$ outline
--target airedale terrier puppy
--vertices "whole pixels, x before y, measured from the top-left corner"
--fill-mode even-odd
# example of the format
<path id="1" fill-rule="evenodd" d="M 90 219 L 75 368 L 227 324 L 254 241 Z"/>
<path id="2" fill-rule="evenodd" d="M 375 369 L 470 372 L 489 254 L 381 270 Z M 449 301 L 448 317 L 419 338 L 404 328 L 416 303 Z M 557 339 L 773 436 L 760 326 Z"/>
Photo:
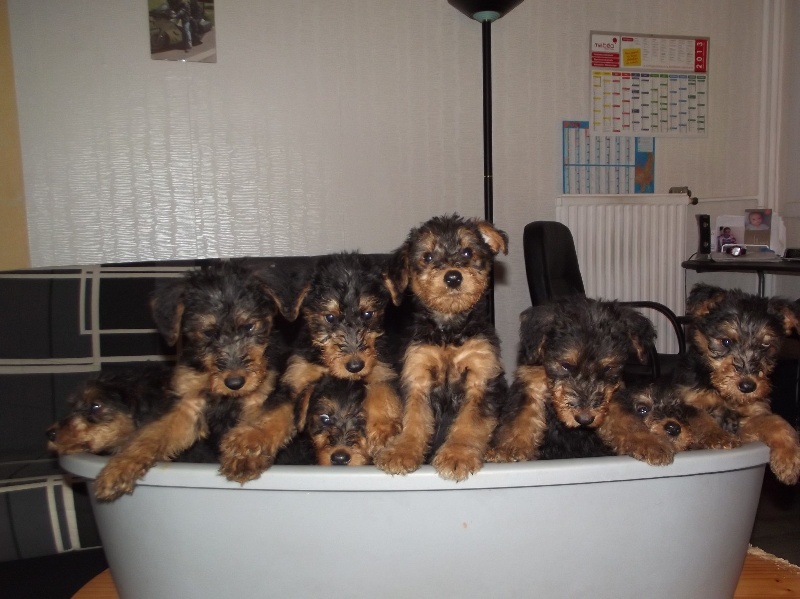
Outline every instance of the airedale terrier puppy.
<path id="1" fill-rule="evenodd" d="M 553 459 L 626 454 L 654 465 L 666 464 L 672 461 L 674 450 L 668 442 L 652 435 L 632 412 L 623 409 L 612 400 L 624 388 L 623 367 L 633 357 L 644 363 L 656 334 L 652 323 L 638 312 L 617 302 L 589 299 L 581 294 L 562 298 L 550 304 L 528 308 L 521 315 L 518 363 L 508 400 L 486 456 L 487 460 L 503 462 L 537 459 Z"/>
<path id="2" fill-rule="evenodd" d="M 500 342 L 488 315 L 487 296 L 495 255 L 507 252 L 508 236 L 489 222 L 450 215 L 435 217 L 411 230 L 404 244 L 394 253 L 391 275 L 397 291 L 411 290 L 411 314 L 402 354 L 401 384 L 404 403 L 402 430 L 375 459 L 376 465 L 390 474 L 407 474 L 428 460 L 442 478 L 460 481 L 481 469 L 485 449 L 496 423 L 498 410 L 507 393 L 507 385 L 500 357 Z"/>
<path id="3" fill-rule="evenodd" d="M 220 436 L 220 471 L 231 480 L 249 479 L 251 471 L 265 468 L 263 454 L 252 455 L 238 445 L 229 446 L 225 443 L 231 432 L 246 423 L 258 421 L 262 431 L 271 427 L 277 432 L 270 438 L 269 460 L 290 440 L 282 431 L 293 430 L 294 410 L 292 404 L 264 405 L 272 395 L 287 351 L 272 332 L 274 315 L 283 308 L 277 294 L 239 260 L 215 261 L 156 291 L 152 299 L 153 316 L 159 330 L 170 345 L 182 342 L 170 387 L 178 398 L 169 411 L 160 418 L 141 427 L 120 452 L 113 456 L 99 474 L 94 485 L 97 499 L 112 500 L 133 490 L 135 483 L 158 461 L 169 460 L 198 440 L 213 434 Z M 234 424 L 232 430 L 221 432 Z"/>
<path id="4" fill-rule="evenodd" d="M 618 402 L 630 413 L 635 413 L 642 421 L 651 434 L 661 437 L 671 443 L 676 452 L 702 448 L 706 447 L 703 440 L 694 435 L 692 423 L 700 416 L 700 411 L 682 401 L 672 386 L 661 383 L 638 388 L 634 390 L 627 390 L 617 396 L 611 401 Z"/>
<path id="5" fill-rule="evenodd" d="M 326 375 L 315 384 L 309 402 L 304 432 L 309 436 L 315 451 L 316 463 L 320 465 L 355 466 L 370 464 L 372 460 L 367 443 L 367 420 L 364 404 L 367 384 L 363 381 L 345 379 Z"/>
<path id="6" fill-rule="evenodd" d="M 795 484 L 800 476 L 800 445 L 797 432 L 786 420 L 771 411 L 770 402 L 772 388 L 770 379 L 783 338 L 797 330 L 800 322 L 800 306 L 783 298 L 764 298 L 737 290 L 728 290 L 704 284 L 697 284 L 690 293 L 687 302 L 687 315 L 690 319 L 689 347 L 674 377 L 685 401 L 709 414 L 707 425 L 712 429 L 723 421 L 729 423 L 727 427 L 742 442 L 760 440 L 770 447 L 770 467 L 782 483 Z"/>
<path id="7" fill-rule="evenodd" d="M 305 286 L 298 299 L 302 319 L 300 330 L 285 372 L 281 378 L 281 392 L 286 392 L 298 409 L 298 428 L 304 428 L 310 399 L 320 378 L 329 377 L 343 381 L 360 382 L 364 385 L 363 410 L 366 420 L 367 447 L 371 456 L 384 447 L 388 440 L 399 432 L 402 412 L 396 373 L 392 366 L 384 330 L 384 316 L 388 306 L 401 300 L 384 271 L 384 260 L 355 252 L 343 252 L 320 257 L 317 261 L 310 280 Z"/>
<path id="8" fill-rule="evenodd" d="M 83 382 L 71 395 L 68 401 L 69 410 L 66 416 L 47 429 L 48 449 L 60 455 L 87 452 L 100 455 L 116 454 L 140 426 L 161 416 L 169 410 L 175 399 L 170 389 L 172 368 L 165 363 L 149 362 L 141 366 L 113 372 L 103 372 Z"/>

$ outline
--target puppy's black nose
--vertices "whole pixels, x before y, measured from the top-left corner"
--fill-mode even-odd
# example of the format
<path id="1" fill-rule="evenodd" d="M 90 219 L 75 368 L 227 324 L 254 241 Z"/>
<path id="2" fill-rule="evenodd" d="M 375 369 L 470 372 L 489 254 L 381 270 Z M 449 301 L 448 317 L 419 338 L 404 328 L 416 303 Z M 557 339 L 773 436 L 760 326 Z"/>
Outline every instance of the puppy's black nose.
<path id="1" fill-rule="evenodd" d="M 358 358 L 353 358 L 344 365 L 347 371 L 354 374 L 359 372 L 363 369 L 365 365 L 364 361 Z"/>
<path id="2" fill-rule="evenodd" d="M 666 432 L 669 436 L 676 437 L 681 434 L 681 426 L 676 422 L 672 421 L 665 423 L 664 428 Z"/>
<path id="3" fill-rule="evenodd" d="M 447 286 L 453 288 L 457 288 L 462 282 L 463 278 L 460 272 L 455 270 L 452 270 L 445 273 L 444 280 Z"/>
<path id="4" fill-rule="evenodd" d="M 56 439 L 57 433 L 57 429 L 54 427 L 50 427 L 46 432 L 47 439 L 50 441 L 55 441 Z"/>
<path id="5" fill-rule="evenodd" d="M 349 453 L 343 450 L 337 450 L 330 456 L 331 465 L 346 466 L 350 461 L 351 457 Z"/>
<path id="6" fill-rule="evenodd" d="M 749 393 L 753 392 L 756 388 L 756 383 L 750 379 L 744 379 L 738 383 L 739 390 L 743 393 Z"/>
<path id="7" fill-rule="evenodd" d="M 240 389 L 244 386 L 245 382 L 244 377 L 240 376 L 230 376 L 225 378 L 224 382 L 226 386 L 230 389 L 235 391 Z"/>
<path id="8" fill-rule="evenodd" d="M 589 426 L 594 422 L 595 418 L 593 415 L 587 414 L 579 414 L 575 416 L 575 420 L 582 426 Z"/>

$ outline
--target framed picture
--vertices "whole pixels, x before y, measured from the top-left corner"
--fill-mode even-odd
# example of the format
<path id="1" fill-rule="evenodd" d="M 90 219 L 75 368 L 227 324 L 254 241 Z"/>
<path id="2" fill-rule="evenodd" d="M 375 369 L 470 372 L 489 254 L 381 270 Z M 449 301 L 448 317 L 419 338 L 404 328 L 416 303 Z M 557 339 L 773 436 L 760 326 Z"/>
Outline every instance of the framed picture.
<path id="1" fill-rule="evenodd" d="M 713 251 L 720 252 L 724 251 L 724 246 L 736 244 L 744 244 L 745 230 L 745 218 L 740 215 L 721 215 L 716 218 L 715 226 L 712 232 L 716 238 L 716 242 L 712 243 Z"/>
<path id="2" fill-rule="evenodd" d="M 216 63 L 216 40 L 214 0 L 147 0 L 149 24 L 151 58 L 155 60 L 189 61 L 211 63 Z"/>
<path id="3" fill-rule="evenodd" d="M 747 209 L 745 212 L 745 222 L 744 243 L 748 245 L 763 245 L 770 246 L 772 209 Z"/>

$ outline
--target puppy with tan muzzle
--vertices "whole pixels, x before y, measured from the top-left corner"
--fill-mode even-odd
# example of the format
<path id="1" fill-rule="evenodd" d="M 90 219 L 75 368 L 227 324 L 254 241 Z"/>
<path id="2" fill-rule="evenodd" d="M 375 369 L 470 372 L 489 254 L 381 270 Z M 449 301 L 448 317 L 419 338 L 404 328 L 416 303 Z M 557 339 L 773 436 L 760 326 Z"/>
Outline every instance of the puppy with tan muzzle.
<path id="1" fill-rule="evenodd" d="M 450 215 L 435 217 L 411 230 L 404 244 L 395 252 L 390 275 L 398 291 L 410 289 L 411 317 L 404 338 L 401 365 L 401 383 L 404 403 L 402 430 L 375 459 L 376 465 L 390 474 L 407 474 L 428 460 L 442 478 L 459 481 L 465 479 L 482 467 L 484 451 L 497 421 L 498 411 L 506 396 L 507 386 L 500 357 L 500 342 L 489 316 L 487 298 L 495 255 L 507 253 L 508 235 L 487 221 Z"/>

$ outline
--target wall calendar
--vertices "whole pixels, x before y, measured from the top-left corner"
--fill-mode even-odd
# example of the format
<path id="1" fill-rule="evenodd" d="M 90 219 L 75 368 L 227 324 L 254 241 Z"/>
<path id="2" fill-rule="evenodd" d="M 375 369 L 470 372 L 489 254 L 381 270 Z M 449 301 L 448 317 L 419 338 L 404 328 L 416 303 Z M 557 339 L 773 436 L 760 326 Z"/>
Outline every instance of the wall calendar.
<path id="1" fill-rule="evenodd" d="M 604 32 L 594 32 L 590 34 L 591 85 L 590 102 L 591 109 L 590 126 L 593 133 L 615 136 L 706 137 L 708 124 L 708 72 L 709 38 Z"/>

